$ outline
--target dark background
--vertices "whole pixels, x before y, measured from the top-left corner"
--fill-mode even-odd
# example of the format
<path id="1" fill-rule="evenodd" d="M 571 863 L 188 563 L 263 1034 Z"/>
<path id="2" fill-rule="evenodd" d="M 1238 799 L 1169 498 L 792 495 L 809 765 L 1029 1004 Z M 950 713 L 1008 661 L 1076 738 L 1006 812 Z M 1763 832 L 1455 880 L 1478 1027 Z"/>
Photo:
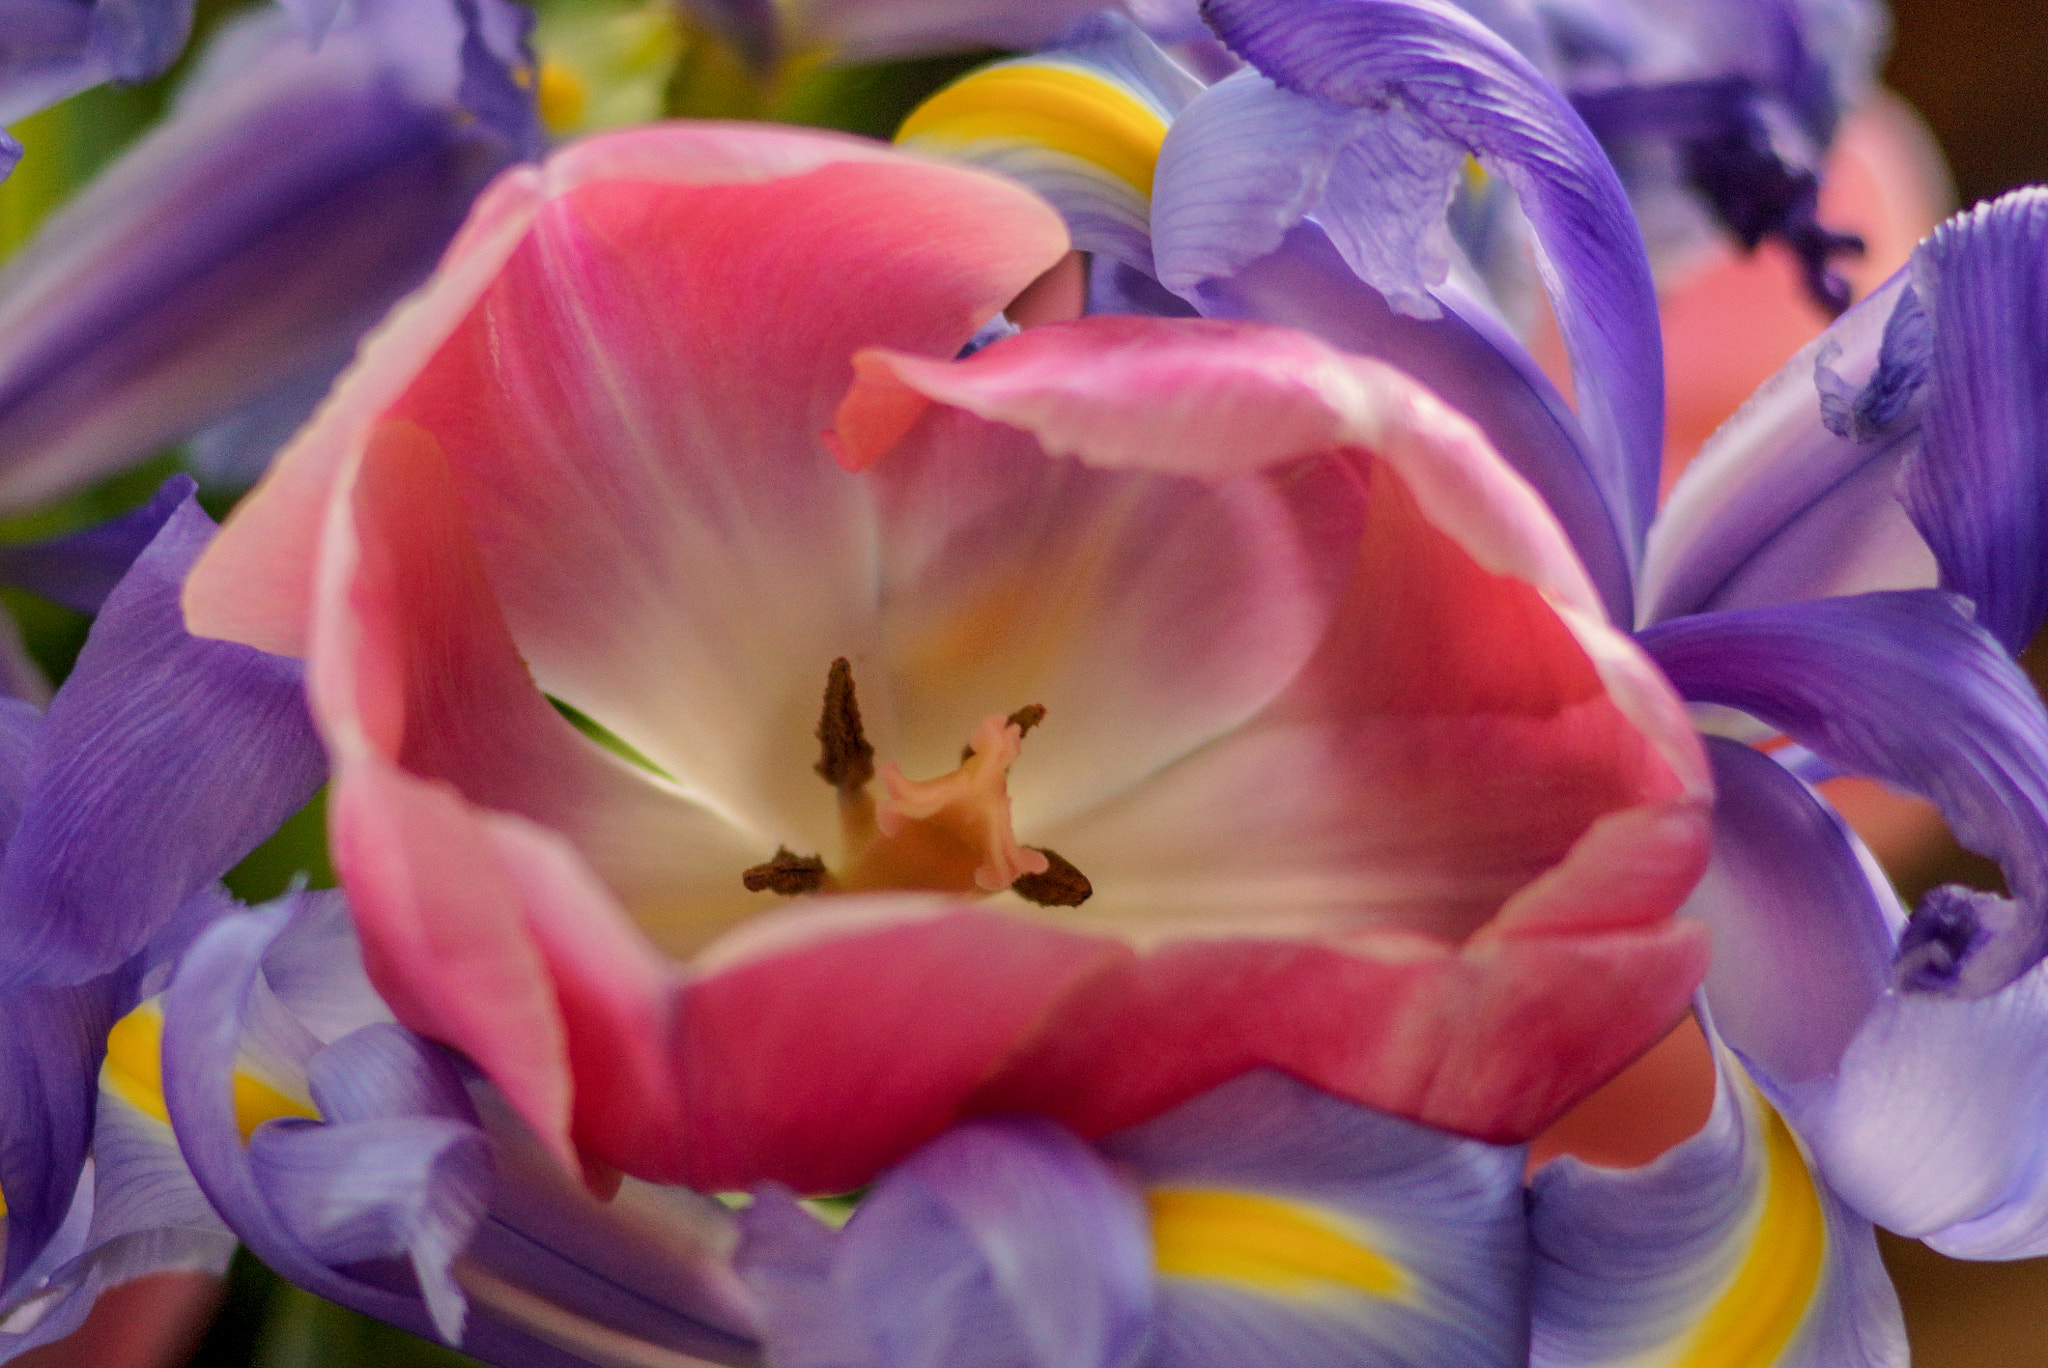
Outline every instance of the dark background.
<path id="1" fill-rule="evenodd" d="M 1945 150 L 1964 206 L 2017 185 L 2048 181 L 2048 0 L 1893 0 L 1896 40 L 1886 81 L 1921 111 Z"/>

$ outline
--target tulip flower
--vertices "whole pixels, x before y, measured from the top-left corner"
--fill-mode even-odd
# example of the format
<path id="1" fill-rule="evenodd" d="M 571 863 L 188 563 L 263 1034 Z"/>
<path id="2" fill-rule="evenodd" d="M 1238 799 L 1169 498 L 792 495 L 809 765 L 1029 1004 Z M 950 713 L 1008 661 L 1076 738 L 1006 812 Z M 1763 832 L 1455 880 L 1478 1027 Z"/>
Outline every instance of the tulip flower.
<path id="1" fill-rule="evenodd" d="M 635 1174 L 715 1190 L 775 1177 L 805 1191 L 846 1190 L 966 1115 L 1042 1111 L 1088 1137 L 1124 1128 L 1262 1063 L 1395 1113 L 1498 1140 L 1526 1137 L 1669 1028 L 1704 968 L 1697 930 L 1667 920 L 1699 874 L 1706 797 L 1690 725 L 1600 604 L 1552 517 L 1469 426 L 1402 376 L 1278 328 L 1164 320 L 1091 320 L 1036 328 L 951 361 L 992 315 L 1069 250 L 1058 216 L 1010 183 L 817 134 L 688 125 L 591 139 L 499 182 L 428 287 L 394 317 L 187 585 L 197 629 L 302 655 L 336 770 L 331 835 L 375 982 L 403 1022 L 473 1057 L 542 1137 Z"/>
<path id="2" fill-rule="evenodd" d="M 92 482 L 218 423 L 201 442 L 200 466 L 229 484 L 246 483 L 317 399 L 367 327 L 425 275 L 480 188 L 497 169 L 539 147 L 531 97 L 515 81 L 525 62 L 502 0 L 363 0 L 314 47 L 285 12 L 273 10 L 231 25 L 209 48 L 168 119 L 91 182 L 0 273 L 0 506 L 16 509 Z"/>
<path id="3" fill-rule="evenodd" d="M 178 954 L 203 925 L 233 906 L 214 881 L 310 796 L 325 769 L 304 710 L 296 665 L 245 648 L 186 636 L 178 611 L 178 584 L 213 529 L 182 478 L 126 525 L 58 543 L 38 581 L 87 605 L 106 598 L 76 667 L 44 713 L 16 699 L 5 702 L 5 844 L 0 859 L 0 943 L 8 947 L 0 984 L 0 1074 L 7 1103 L 0 1111 L 0 1190 L 5 1192 L 4 1272 L 0 1272 L 0 1358 L 68 1334 L 105 1288 L 160 1269 L 221 1270 L 234 1242 L 188 1178 L 149 1080 L 150 1055 L 117 1038 L 111 1068 L 102 1073 L 115 1023 L 162 987 Z M 104 583 L 113 546 L 149 527 L 145 547 L 110 589 Z"/>

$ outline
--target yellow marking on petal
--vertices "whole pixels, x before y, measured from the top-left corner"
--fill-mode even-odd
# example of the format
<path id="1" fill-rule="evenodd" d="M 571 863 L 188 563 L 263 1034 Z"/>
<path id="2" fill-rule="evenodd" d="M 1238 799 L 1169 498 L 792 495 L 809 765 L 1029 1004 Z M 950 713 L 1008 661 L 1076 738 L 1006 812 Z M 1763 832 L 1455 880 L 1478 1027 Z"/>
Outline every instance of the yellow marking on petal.
<path id="1" fill-rule="evenodd" d="M 551 58 L 545 58 L 540 62 L 536 102 L 541 119 L 550 132 L 559 137 L 579 127 L 588 109 L 588 88 L 584 80 L 562 63 Z"/>
<path id="2" fill-rule="evenodd" d="M 1764 1149 L 1762 1206 L 1735 1275 L 1696 1324 L 1672 1368 L 1765 1368 L 1778 1360 L 1802 1324 L 1818 1287 L 1828 1251 L 1824 1210 L 1810 1170 L 1797 1139 L 1775 1110 L 1750 1083 Z"/>
<path id="3" fill-rule="evenodd" d="M 950 148 L 986 141 L 1026 142 L 1092 163 L 1148 197 L 1168 123 L 1155 109 L 1114 81 L 1077 67 L 1041 62 L 1015 62 L 991 67 L 967 76 L 940 91 L 911 113 L 898 131 L 896 141 Z"/>
<path id="4" fill-rule="evenodd" d="M 1265 1195 L 1222 1189 L 1154 1189 L 1148 1193 L 1156 1265 L 1160 1274 L 1227 1282 L 1264 1294 L 1303 1298 L 1354 1291 L 1382 1299 L 1408 1300 L 1412 1278 L 1399 1263 L 1367 1244 L 1355 1226 L 1309 1206 Z"/>
<path id="5" fill-rule="evenodd" d="M 101 1085 L 131 1107 L 167 1125 L 171 1122 L 163 1095 L 161 1063 L 163 1020 L 160 1005 L 153 998 L 119 1020 L 110 1031 L 106 1058 L 101 1075 Z M 232 1082 L 238 1127 L 245 1142 L 263 1122 L 283 1117 L 319 1117 L 312 1107 L 283 1093 L 244 1069 L 237 1069 Z"/>

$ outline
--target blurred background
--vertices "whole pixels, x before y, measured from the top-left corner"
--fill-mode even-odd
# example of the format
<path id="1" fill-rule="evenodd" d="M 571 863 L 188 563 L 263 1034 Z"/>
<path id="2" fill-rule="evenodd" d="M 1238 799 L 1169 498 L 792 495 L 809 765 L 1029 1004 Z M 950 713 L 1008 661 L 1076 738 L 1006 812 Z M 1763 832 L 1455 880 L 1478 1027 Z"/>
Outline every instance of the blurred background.
<path id="1" fill-rule="evenodd" d="M 244 1253 L 219 1291 L 176 1281 L 130 1287 L 105 1298 L 88 1330 L 94 1341 L 51 1346 L 17 1361 L 28 1368 L 249 1368 L 443 1368 L 472 1361 L 362 1319 L 280 1283 Z M 1896 36 L 1886 81 L 1921 113 L 1946 155 L 1961 206 L 2028 183 L 2048 183 L 2048 4 L 2038 0 L 1892 0 Z M 1885 1254 L 1898 1282 L 1918 1368 L 2048 1368 L 2048 1259 L 2000 1265 L 1956 1264 L 1910 1241 L 1885 1238 Z M 28 122 L 65 135 L 42 144 L 63 154 L 29 159 L 14 180 L 0 187 L 0 256 L 19 242 L 50 207 L 155 116 L 178 71 L 167 80 L 133 90 L 101 88 Z M 1886 844 L 1887 863 L 1909 902 L 1933 884 L 1952 881 L 1995 887 L 1997 869 L 1961 850 L 1923 818 Z M 48 604 L 9 597 L 6 603 L 27 618 L 31 640 L 60 675 L 86 624 L 53 617 Z M 150 467 L 104 492 L 109 508 L 66 508 L 63 522 L 92 520 L 145 495 L 164 472 Z M 235 890 L 246 897 L 269 896 L 291 871 L 255 863 Z M 235 7 L 233 0 L 201 0 L 201 28 Z M 169 1360 L 143 1346 L 169 1332 L 185 1345 Z M 2028 658 L 2036 681 L 2048 681 L 2048 649 L 2038 642 Z M 300 839 L 318 832 L 320 815 L 316 810 L 294 820 Z M 42 138 L 27 124 L 17 131 L 33 150 Z M 0 527 L 10 537 L 55 529 Z"/>

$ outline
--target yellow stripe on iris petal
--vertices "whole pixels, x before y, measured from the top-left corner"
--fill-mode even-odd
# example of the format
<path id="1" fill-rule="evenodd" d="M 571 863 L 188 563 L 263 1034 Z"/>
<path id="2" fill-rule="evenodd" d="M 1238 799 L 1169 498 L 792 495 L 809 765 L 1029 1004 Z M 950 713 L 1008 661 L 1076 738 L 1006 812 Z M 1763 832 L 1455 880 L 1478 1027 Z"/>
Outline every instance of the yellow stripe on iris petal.
<path id="1" fill-rule="evenodd" d="M 1736 1273 L 1694 1327 L 1682 1352 L 1673 1360 L 1673 1368 L 1766 1368 L 1778 1360 L 1803 1324 L 1818 1289 L 1827 1254 L 1825 1214 L 1812 1174 L 1797 1140 L 1777 1111 L 1749 1084 L 1764 1153 L 1763 1191 L 1758 1215 Z"/>
<path id="2" fill-rule="evenodd" d="M 1220 1281 L 1266 1295 L 1307 1298 L 1337 1293 L 1362 1293 L 1376 1298 L 1406 1300 L 1413 1281 L 1401 1264 L 1370 1246 L 1355 1225 L 1301 1203 L 1223 1188 L 1153 1189 L 1148 1195 L 1157 1270 L 1164 1275 Z"/>
<path id="3" fill-rule="evenodd" d="M 971 74 L 941 90 L 911 113 L 896 134 L 898 143 L 924 145 L 940 151 L 989 142 L 1023 143 L 1059 152 L 1096 166 L 1148 197 L 1168 124 L 1158 111 L 1114 80 L 1077 66 L 1040 61 L 1003 63 Z"/>
<path id="4" fill-rule="evenodd" d="M 170 1119 L 163 1095 L 161 1063 L 163 1018 L 154 998 L 118 1021 L 109 1033 L 107 1054 L 101 1075 L 101 1086 L 135 1109 L 167 1125 Z M 238 1069 L 232 1079 L 237 1122 L 245 1142 L 263 1122 L 283 1117 L 317 1118 L 317 1112 L 307 1103 L 294 1099 L 243 1069 Z"/>

